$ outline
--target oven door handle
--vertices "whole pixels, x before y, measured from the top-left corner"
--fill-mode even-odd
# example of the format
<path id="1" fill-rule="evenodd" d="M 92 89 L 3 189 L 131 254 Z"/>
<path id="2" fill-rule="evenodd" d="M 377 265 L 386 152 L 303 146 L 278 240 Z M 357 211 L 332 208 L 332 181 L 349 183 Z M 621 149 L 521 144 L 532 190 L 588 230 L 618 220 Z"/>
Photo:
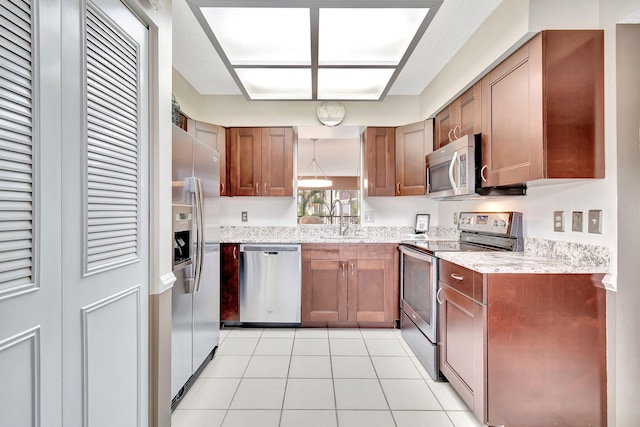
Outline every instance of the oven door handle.
<path id="1" fill-rule="evenodd" d="M 400 245 L 399 248 L 400 252 L 403 254 L 411 257 L 417 259 L 424 261 L 433 263 L 434 261 L 434 257 L 406 246 Z"/>

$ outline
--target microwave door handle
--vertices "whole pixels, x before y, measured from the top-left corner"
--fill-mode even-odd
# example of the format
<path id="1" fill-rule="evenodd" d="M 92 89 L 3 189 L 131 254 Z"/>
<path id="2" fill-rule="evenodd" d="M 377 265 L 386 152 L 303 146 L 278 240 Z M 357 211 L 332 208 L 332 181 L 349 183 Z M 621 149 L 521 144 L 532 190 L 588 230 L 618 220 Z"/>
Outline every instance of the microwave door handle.
<path id="1" fill-rule="evenodd" d="M 456 195 L 460 194 L 460 190 L 458 186 L 456 185 L 456 181 L 454 175 L 454 170 L 456 163 L 458 159 L 458 153 L 457 150 L 454 154 L 449 167 L 449 178 L 451 186 L 453 190 Z"/>

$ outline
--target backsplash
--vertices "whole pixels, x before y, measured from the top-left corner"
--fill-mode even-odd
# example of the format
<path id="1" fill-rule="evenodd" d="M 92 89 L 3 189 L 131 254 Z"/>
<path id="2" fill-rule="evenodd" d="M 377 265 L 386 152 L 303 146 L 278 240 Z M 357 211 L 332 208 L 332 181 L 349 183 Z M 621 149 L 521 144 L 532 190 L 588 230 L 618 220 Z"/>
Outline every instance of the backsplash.
<path id="1" fill-rule="evenodd" d="M 525 238 L 524 252 L 534 255 L 545 257 L 550 257 L 563 260 L 572 265 L 610 266 L 610 252 L 608 247 L 603 246 L 552 240 L 536 238 Z"/>

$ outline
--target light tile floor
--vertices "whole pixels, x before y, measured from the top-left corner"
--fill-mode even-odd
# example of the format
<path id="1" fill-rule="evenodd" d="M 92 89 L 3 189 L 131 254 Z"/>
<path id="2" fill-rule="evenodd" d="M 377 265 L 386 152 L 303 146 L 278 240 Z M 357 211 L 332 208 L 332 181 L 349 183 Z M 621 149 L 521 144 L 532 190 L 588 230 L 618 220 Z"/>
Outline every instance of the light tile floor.
<path id="1" fill-rule="evenodd" d="M 402 338 L 399 330 L 379 329 L 333 329 L 235 328 L 221 330 L 221 343 L 213 359 L 172 414 L 172 427 L 447 427 L 477 427 L 482 426 L 448 383 L 436 383 L 431 379 Z"/>

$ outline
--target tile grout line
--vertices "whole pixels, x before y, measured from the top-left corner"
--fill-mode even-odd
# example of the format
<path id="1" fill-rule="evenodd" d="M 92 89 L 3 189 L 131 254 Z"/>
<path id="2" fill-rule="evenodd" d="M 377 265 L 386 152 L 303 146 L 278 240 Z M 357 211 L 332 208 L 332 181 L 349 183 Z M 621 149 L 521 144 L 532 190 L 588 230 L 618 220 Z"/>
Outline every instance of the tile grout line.
<path id="1" fill-rule="evenodd" d="M 374 363 L 372 357 L 369 347 L 362 331 L 361 332 L 364 344 L 372 366 L 376 376 L 378 383 L 383 395 L 388 408 L 389 413 L 395 426 L 397 427 L 397 423 L 394 416 L 389 403 L 388 398 L 385 392 L 380 379 L 378 372 Z"/>

